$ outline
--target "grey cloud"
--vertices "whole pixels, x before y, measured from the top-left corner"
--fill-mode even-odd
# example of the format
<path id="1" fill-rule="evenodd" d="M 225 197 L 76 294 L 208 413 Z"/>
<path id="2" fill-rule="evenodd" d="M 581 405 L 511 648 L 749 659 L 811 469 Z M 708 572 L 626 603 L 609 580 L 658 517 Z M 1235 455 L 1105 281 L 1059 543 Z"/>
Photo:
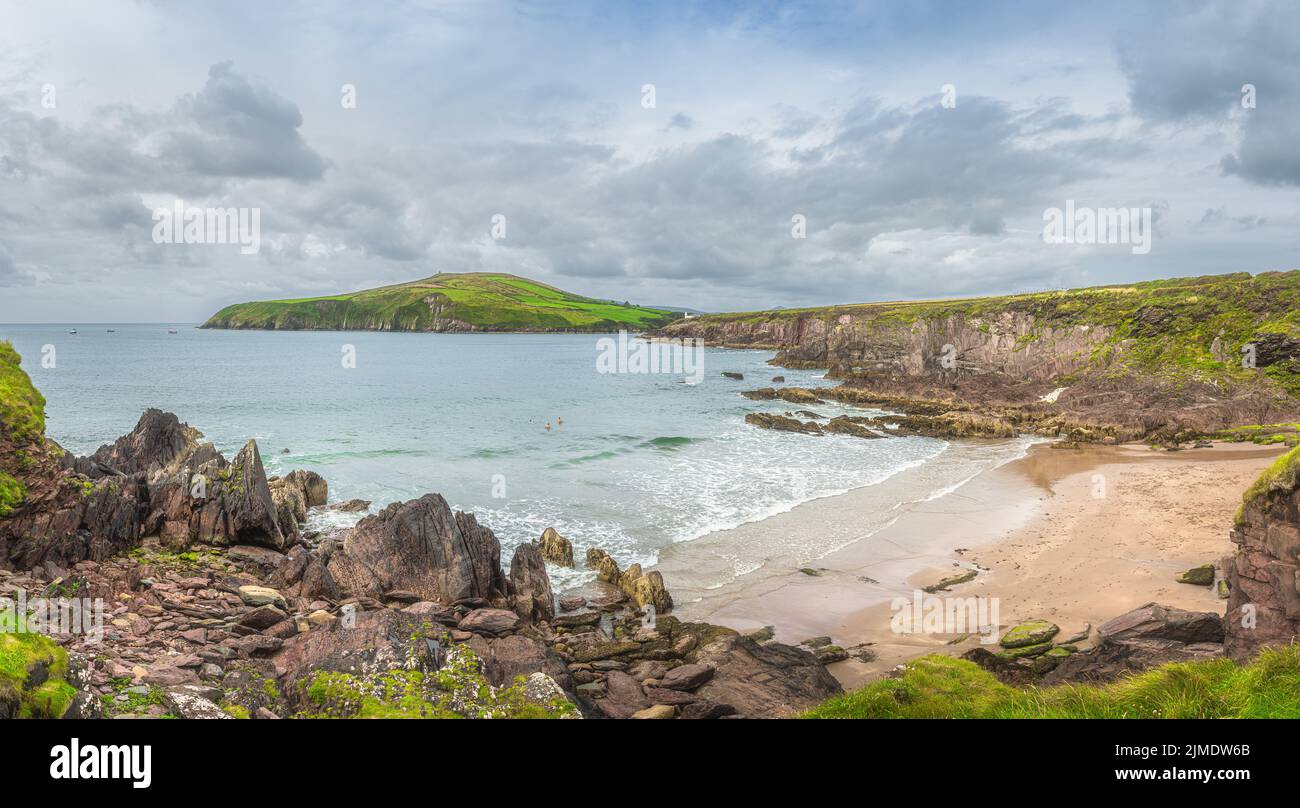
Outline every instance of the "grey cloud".
<path id="1" fill-rule="evenodd" d="M 1215 123 L 1240 126 L 1241 135 L 1234 151 L 1221 158 L 1222 172 L 1262 186 L 1300 185 L 1300 153 L 1294 145 L 1300 136 L 1300 89 L 1295 84 L 1300 65 L 1300 42 L 1294 34 L 1300 27 L 1300 6 L 1285 1 L 1191 6 L 1163 21 L 1166 35 L 1156 38 L 1135 32 L 1120 42 L 1120 64 L 1128 79 L 1131 108 L 1149 121 L 1159 124 Z M 1255 108 L 1243 107 L 1244 85 L 1254 86 Z"/>
<path id="2" fill-rule="evenodd" d="M 269 88 L 235 71 L 230 61 L 211 66 L 204 89 L 183 99 L 177 104 L 176 117 L 185 124 L 170 132 L 162 154 L 196 173 L 224 177 L 277 177 L 303 181 L 319 179 L 326 169 L 326 161 L 304 142 L 299 130 L 304 121 L 298 107 Z"/>

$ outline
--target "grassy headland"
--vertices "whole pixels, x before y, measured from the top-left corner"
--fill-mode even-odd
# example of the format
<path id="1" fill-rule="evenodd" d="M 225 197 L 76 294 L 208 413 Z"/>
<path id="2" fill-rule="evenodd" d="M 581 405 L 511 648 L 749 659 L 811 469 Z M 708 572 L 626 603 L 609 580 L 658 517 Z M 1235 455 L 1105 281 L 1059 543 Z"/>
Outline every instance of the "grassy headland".
<path id="1" fill-rule="evenodd" d="M 300 330 L 370 330 L 436 332 L 494 331 L 499 332 L 544 332 L 557 331 L 606 332 L 622 330 L 639 331 L 665 325 L 680 315 L 665 311 L 581 297 L 541 283 L 507 274 L 473 273 L 458 274 L 442 273 L 428 278 L 387 287 L 322 297 L 242 303 L 223 308 L 206 322 L 204 328 Z"/>
<path id="2" fill-rule="evenodd" d="M 26 487 L 14 475 L 26 461 L 23 447 L 40 442 L 44 434 L 44 397 L 32 384 L 30 379 L 20 366 L 20 357 L 9 342 L 0 342 L 0 446 L 6 450 L 6 462 L 0 463 L 0 517 L 8 516 L 26 497 Z"/>

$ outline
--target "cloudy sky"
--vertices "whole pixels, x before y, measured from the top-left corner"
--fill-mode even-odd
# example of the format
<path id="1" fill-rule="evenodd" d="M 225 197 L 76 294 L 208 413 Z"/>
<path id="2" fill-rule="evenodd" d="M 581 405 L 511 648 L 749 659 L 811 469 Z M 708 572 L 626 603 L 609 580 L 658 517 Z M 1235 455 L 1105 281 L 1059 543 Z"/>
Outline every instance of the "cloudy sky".
<path id="1" fill-rule="evenodd" d="M 7 0 L 0 8 L 0 322 L 198 321 L 231 302 L 332 293 L 419 278 L 440 271 L 510 271 L 591 296 L 721 310 L 1047 289 L 1171 276 L 1300 268 L 1300 5 L 1292 2 L 1017 4 L 950 2 L 590 2 L 181 3 Z M 1045 244 L 1044 209 L 1078 206 L 1151 208 L 1155 223 L 1151 251 L 1138 256 L 1126 245 Z M 191 207 L 259 208 L 262 247 L 248 256 L 236 244 L 155 244 L 153 211 L 179 200 Z M 506 216 L 505 239 L 490 235 L 496 214 Z M 806 239 L 791 236 L 795 215 L 806 218 Z M 1242 103 L 1245 84 L 1254 85 L 1254 108 Z"/>

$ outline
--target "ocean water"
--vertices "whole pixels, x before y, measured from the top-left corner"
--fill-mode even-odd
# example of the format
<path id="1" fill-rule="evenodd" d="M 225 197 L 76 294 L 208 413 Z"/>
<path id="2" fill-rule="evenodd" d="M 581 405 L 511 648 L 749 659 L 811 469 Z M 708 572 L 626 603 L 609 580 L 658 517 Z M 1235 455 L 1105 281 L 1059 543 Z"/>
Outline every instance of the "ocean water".
<path id="1" fill-rule="evenodd" d="M 738 392 L 772 384 L 772 375 L 784 375 L 788 385 L 823 386 L 822 372 L 781 369 L 766 364 L 771 352 L 705 348 L 698 383 L 690 384 L 683 373 L 601 373 L 602 335 L 449 335 L 355 332 L 204 331 L 189 325 L 69 325 L 0 325 L 0 339 L 10 339 L 23 357 L 23 365 L 47 398 L 47 435 L 81 455 L 129 431 L 148 406 L 173 411 L 230 457 L 251 437 L 257 440 L 269 475 L 307 467 L 327 477 L 332 501 L 359 498 L 373 501 L 372 510 L 434 491 L 492 528 L 503 542 L 503 557 L 552 526 L 573 541 L 579 559 L 589 546 L 605 548 L 622 563 L 652 564 L 664 547 L 783 512 L 809 500 L 884 482 L 902 471 L 933 463 L 956 468 L 932 477 L 935 491 L 909 491 L 908 498 L 924 498 L 959 479 L 1024 452 L 1017 441 L 977 453 L 951 454 L 945 441 L 917 437 L 865 440 L 843 436 L 810 437 L 752 428 L 742 420 L 748 411 L 786 412 L 795 405 L 747 400 Z M 552 570 L 560 586 L 579 582 L 587 572 Z M 828 416 L 860 409 L 820 404 L 809 408 Z M 723 378 L 723 370 L 744 373 L 744 382 Z M 334 521 L 356 520 L 356 516 L 330 515 Z"/>

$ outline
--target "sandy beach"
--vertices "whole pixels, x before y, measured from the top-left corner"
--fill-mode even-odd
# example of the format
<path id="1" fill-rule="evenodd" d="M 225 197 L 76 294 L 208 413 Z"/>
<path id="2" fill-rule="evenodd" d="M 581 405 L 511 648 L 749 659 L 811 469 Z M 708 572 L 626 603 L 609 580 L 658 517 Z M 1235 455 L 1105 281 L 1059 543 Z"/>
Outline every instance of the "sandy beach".
<path id="1" fill-rule="evenodd" d="M 1040 443 L 1023 458 L 982 473 L 935 499 L 900 506 L 888 502 L 891 485 L 874 486 L 811 502 L 774 517 L 668 548 L 658 566 L 677 599 L 679 617 L 722 623 L 744 631 L 770 625 L 784 642 L 826 634 L 844 648 L 867 643 L 877 658 L 868 664 L 854 659 L 830 666 L 847 689 L 861 685 L 911 657 L 936 652 L 959 654 L 979 643 L 977 636 L 953 644 L 951 635 L 893 633 L 890 601 L 964 570 L 977 569 L 978 577 L 941 595 L 999 598 L 999 623 L 1005 627 L 1030 618 L 1050 618 L 1068 635 L 1151 601 L 1197 610 L 1222 611 L 1222 603 L 1210 588 L 1180 584 L 1173 579 L 1180 571 L 1221 558 L 1232 550 L 1227 533 L 1242 492 L 1282 450 L 1241 443 L 1175 452 L 1154 451 L 1143 445 L 1055 449 Z M 692 583 L 733 556 L 735 547 L 790 547 L 825 538 L 827 532 L 849 538 L 840 548 L 801 568 L 790 553 L 772 552 L 757 569 L 715 589 L 695 588 Z M 899 512 L 879 528 L 881 510 L 893 507 Z M 854 525 L 871 525 L 871 532 L 854 541 Z"/>

